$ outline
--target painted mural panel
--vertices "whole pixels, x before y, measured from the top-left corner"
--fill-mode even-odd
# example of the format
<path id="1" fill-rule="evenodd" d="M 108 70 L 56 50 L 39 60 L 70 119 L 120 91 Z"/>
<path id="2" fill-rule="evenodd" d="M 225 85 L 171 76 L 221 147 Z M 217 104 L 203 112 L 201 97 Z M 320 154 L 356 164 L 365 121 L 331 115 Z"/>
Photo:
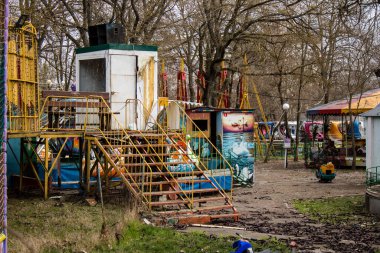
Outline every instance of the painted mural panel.
<path id="1" fill-rule="evenodd" d="M 223 131 L 218 133 L 218 144 L 222 147 L 223 155 L 227 158 L 234 169 L 234 178 L 238 183 L 247 184 L 253 183 L 254 179 L 254 137 L 253 133 L 254 129 L 254 118 L 252 113 L 238 112 L 221 112 L 220 115 L 221 120 L 217 122 L 222 124 L 218 129 Z"/>

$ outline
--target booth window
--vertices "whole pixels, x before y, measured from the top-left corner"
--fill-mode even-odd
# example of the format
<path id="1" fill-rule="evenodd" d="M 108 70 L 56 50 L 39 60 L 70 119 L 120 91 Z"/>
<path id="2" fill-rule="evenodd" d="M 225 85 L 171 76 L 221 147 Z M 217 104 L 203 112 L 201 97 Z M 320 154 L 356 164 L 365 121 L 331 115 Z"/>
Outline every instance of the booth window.
<path id="1" fill-rule="evenodd" d="M 207 131 L 208 129 L 208 120 L 193 120 L 193 124 L 192 129 L 194 131 L 198 131 L 198 129 L 202 131 Z"/>
<path id="2" fill-rule="evenodd" d="M 106 65 L 105 58 L 97 58 L 99 59 L 79 60 L 79 77 L 80 91 L 97 92 L 106 92 L 106 85 L 105 87 L 106 79 L 105 81 L 106 74 Z"/>

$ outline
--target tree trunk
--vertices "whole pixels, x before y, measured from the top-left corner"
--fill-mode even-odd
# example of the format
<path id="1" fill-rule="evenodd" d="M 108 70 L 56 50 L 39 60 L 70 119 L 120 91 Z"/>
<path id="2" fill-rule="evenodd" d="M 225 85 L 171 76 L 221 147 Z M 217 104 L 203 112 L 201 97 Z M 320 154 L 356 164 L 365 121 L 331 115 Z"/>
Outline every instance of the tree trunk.
<path id="1" fill-rule="evenodd" d="M 300 124 L 301 104 L 301 93 L 304 81 L 304 74 L 305 62 L 307 46 L 304 42 L 301 45 L 302 49 L 301 62 L 300 77 L 299 82 L 297 102 L 296 121 L 296 131 L 295 150 L 294 161 L 298 161 L 299 159 L 299 155 L 298 148 L 299 144 Z"/>
<path id="2" fill-rule="evenodd" d="M 189 101 L 193 102 L 197 100 L 196 99 L 194 89 L 194 80 L 193 76 L 194 70 L 192 66 L 191 62 L 188 62 L 188 84 L 189 94 L 190 96 Z"/>
<path id="3" fill-rule="evenodd" d="M 216 85 L 218 81 L 218 76 L 220 63 L 223 59 L 224 58 L 225 50 L 223 47 L 218 47 L 215 52 L 214 57 L 213 55 L 212 59 L 206 57 L 206 63 L 205 74 L 206 86 L 203 101 L 206 106 L 217 106 L 218 98 L 220 94 L 216 93 Z"/>

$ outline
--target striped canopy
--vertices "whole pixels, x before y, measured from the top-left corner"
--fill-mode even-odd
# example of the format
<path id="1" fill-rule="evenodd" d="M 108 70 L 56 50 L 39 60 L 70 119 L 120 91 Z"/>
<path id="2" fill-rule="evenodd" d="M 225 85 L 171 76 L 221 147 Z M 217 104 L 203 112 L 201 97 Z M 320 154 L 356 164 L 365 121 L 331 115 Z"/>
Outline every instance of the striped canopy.
<path id="1" fill-rule="evenodd" d="M 370 110 L 376 107 L 380 102 L 380 88 L 371 90 L 368 91 L 361 94 L 363 95 L 358 94 L 354 95 L 351 102 L 351 110 L 354 115 L 357 115 Z M 325 104 L 317 106 L 306 111 L 307 116 L 328 115 L 342 115 L 349 114 L 349 106 L 348 99 L 342 99 Z"/>

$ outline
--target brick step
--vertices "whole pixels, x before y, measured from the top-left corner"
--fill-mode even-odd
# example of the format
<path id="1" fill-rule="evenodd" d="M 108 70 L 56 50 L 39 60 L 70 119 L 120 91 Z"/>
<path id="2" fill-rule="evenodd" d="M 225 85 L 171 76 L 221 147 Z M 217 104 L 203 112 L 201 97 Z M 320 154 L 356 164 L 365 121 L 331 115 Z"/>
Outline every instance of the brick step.
<path id="1" fill-rule="evenodd" d="M 162 211 L 156 212 L 157 214 L 162 215 L 172 215 L 181 214 L 200 213 L 210 211 L 214 211 L 221 210 L 230 209 L 234 207 L 231 205 L 221 205 L 219 206 L 211 206 L 196 208 L 190 209 L 176 210 L 166 211 Z"/>
<path id="2" fill-rule="evenodd" d="M 181 225 L 194 224 L 206 224 L 212 222 L 212 220 L 219 219 L 233 219 L 237 221 L 240 215 L 238 213 L 220 214 L 216 215 L 208 214 L 196 214 L 192 213 L 194 214 L 185 214 L 177 216 L 172 216 L 168 217 L 158 216 L 154 221 L 155 223 L 160 224 L 166 224 L 168 223 Z"/>
<path id="3" fill-rule="evenodd" d="M 150 206 L 171 206 L 183 204 L 188 204 L 191 202 L 188 200 L 167 200 L 169 201 L 151 202 Z M 193 199 L 193 202 L 196 203 L 214 201 L 218 201 L 225 200 L 225 197 L 210 197 L 206 198 L 206 197 L 204 198 L 197 198 Z"/>
<path id="4" fill-rule="evenodd" d="M 159 196 L 164 195 L 177 194 L 190 193 L 194 193 L 194 194 L 198 193 L 202 193 L 217 192 L 220 190 L 216 188 L 212 188 L 210 189 L 197 189 L 193 190 L 175 191 L 160 191 L 148 192 L 144 192 L 143 195 L 147 196 L 151 195 L 152 196 Z"/>
<path id="5" fill-rule="evenodd" d="M 227 218 L 231 218 L 238 219 L 240 215 L 240 213 L 231 213 L 227 214 L 216 214 L 210 215 L 211 219 L 216 219 Z"/>

